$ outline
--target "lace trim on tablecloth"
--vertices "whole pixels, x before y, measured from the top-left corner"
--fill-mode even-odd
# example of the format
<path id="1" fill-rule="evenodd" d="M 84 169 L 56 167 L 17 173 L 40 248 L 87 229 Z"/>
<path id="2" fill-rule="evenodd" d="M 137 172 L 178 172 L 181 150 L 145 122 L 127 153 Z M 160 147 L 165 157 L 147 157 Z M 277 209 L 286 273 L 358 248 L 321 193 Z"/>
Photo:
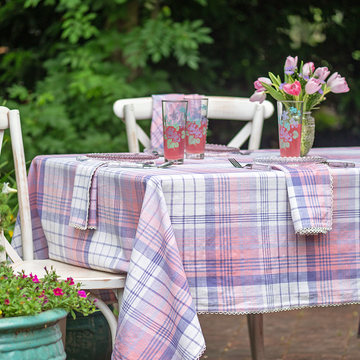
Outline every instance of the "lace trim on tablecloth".
<path id="1" fill-rule="evenodd" d="M 303 306 L 293 307 L 278 309 L 272 309 L 259 311 L 255 311 L 233 312 L 224 312 L 218 311 L 220 312 L 202 311 L 198 311 L 197 314 L 222 315 L 240 315 L 259 314 L 274 313 L 278 312 L 295 310 L 299 310 L 309 308 L 318 308 L 322 307 L 324 308 L 337 306 L 348 305 L 360 305 L 360 301 L 355 301 L 357 302 L 350 302 L 337 304 L 319 305 L 307 305 Z"/>
<path id="2" fill-rule="evenodd" d="M 206 344 L 204 347 L 197 358 L 195 359 L 198 360 L 202 357 L 202 356 L 206 350 Z"/>

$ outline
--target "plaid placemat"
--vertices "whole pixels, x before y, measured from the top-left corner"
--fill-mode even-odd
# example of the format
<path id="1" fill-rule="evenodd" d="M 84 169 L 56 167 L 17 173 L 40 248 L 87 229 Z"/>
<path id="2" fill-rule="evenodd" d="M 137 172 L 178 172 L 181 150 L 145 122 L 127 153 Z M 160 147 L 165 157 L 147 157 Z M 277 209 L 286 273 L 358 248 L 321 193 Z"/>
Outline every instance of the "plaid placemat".
<path id="1" fill-rule="evenodd" d="M 97 182 L 94 176 L 95 173 L 98 168 L 106 164 L 106 162 L 102 161 L 87 160 L 79 163 L 76 169 L 71 207 L 70 218 L 69 225 L 81 230 L 96 229 L 97 223 L 97 216 L 96 211 L 97 205 L 96 201 L 97 189 Z"/>

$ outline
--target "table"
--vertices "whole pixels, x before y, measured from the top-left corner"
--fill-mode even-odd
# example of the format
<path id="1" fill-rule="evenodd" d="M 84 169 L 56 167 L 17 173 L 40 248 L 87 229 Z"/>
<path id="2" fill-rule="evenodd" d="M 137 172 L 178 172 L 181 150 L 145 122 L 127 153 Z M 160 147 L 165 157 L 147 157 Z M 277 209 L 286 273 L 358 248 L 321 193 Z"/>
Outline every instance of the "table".
<path id="1" fill-rule="evenodd" d="M 308 307 L 358 303 L 360 299 L 360 147 L 347 148 L 313 148 L 309 155 L 356 162 L 356 168 L 332 168 L 333 186 L 333 228 L 326 234 L 303 236 L 295 234 L 290 211 L 284 173 L 280 171 L 261 171 L 234 168 L 225 157 L 209 157 L 204 160 L 186 160 L 184 165 L 163 169 L 139 169 L 99 167 L 93 177 L 91 206 L 97 229 L 80 230 L 69 225 L 75 173 L 79 163 L 74 155 L 37 156 L 33 161 L 28 175 L 35 251 L 38 258 L 50 258 L 95 269 L 123 272 L 127 272 L 127 280 L 118 323 L 118 332 L 112 359 L 198 359 L 204 350 L 205 343 L 196 313 L 255 314 Z M 259 150 L 248 156 L 234 156 L 243 164 L 258 156 L 279 156 L 278 150 Z M 14 232 L 13 243 L 19 248 L 19 227 Z"/>

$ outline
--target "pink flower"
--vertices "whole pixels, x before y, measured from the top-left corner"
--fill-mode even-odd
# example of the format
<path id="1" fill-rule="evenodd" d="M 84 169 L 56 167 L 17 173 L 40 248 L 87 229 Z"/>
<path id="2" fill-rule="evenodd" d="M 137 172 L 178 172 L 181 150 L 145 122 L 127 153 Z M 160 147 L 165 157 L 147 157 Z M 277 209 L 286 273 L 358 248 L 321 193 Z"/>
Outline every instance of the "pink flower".
<path id="1" fill-rule="evenodd" d="M 40 281 L 37 276 L 38 275 L 34 275 L 32 278 L 32 281 L 35 283 L 40 283 Z"/>
<path id="2" fill-rule="evenodd" d="M 295 81 L 294 83 L 290 84 L 286 83 L 288 84 L 283 85 L 283 88 L 284 92 L 290 95 L 293 95 L 298 96 L 301 92 L 301 85 L 299 81 Z"/>
<path id="3" fill-rule="evenodd" d="M 321 89 L 322 85 L 319 79 L 311 78 L 307 83 L 305 86 L 305 90 L 307 94 L 313 94 Z"/>
<path id="4" fill-rule="evenodd" d="M 315 69 L 315 67 L 313 62 L 309 62 L 303 65 L 303 67 L 302 74 L 305 79 L 308 79 L 311 73 L 313 73 Z"/>
<path id="5" fill-rule="evenodd" d="M 79 290 L 81 291 L 78 291 L 79 296 L 85 298 L 87 297 L 87 295 L 85 291 L 83 290 Z"/>
<path id="6" fill-rule="evenodd" d="M 341 75 L 336 72 L 328 79 L 326 86 L 331 88 L 331 91 L 334 93 L 340 93 L 347 92 L 350 90 L 346 81 L 345 78 L 341 77 Z"/>
<path id="7" fill-rule="evenodd" d="M 4 300 L 5 305 L 9 305 L 10 303 L 9 299 L 5 299 L 5 302 Z"/>
<path id="8" fill-rule="evenodd" d="M 261 83 L 265 83 L 269 85 L 273 84 L 272 83 L 270 79 L 265 77 L 261 77 L 257 79 L 258 80 L 254 82 L 254 86 L 257 91 L 257 92 L 261 92 L 266 91 L 266 90 Z"/>
<path id="9" fill-rule="evenodd" d="M 70 277 L 66 279 L 66 282 L 69 282 L 69 285 L 74 285 L 74 282 L 72 278 Z"/>
<path id="10" fill-rule="evenodd" d="M 253 102 L 259 101 L 261 104 L 266 98 L 266 94 L 263 90 L 263 92 L 259 92 L 257 91 L 250 97 L 250 101 Z"/>
<path id="11" fill-rule="evenodd" d="M 317 78 L 324 83 L 324 81 L 328 76 L 331 73 L 329 72 L 327 67 L 320 67 L 322 68 L 317 68 L 314 73 L 314 77 L 318 77 Z"/>
<path id="12" fill-rule="evenodd" d="M 60 296 L 64 295 L 64 294 L 61 288 L 55 288 L 53 291 L 54 295 L 56 296 Z"/>
<path id="13" fill-rule="evenodd" d="M 27 278 L 27 275 L 23 274 L 22 277 L 23 278 Z"/>
<path id="14" fill-rule="evenodd" d="M 284 70 L 285 70 L 285 74 L 289 75 L 293 74 L 297 66 L 298 57 L 297 56 L 294 58 L 290 56 L 288 56 L 286 60 Z"/>

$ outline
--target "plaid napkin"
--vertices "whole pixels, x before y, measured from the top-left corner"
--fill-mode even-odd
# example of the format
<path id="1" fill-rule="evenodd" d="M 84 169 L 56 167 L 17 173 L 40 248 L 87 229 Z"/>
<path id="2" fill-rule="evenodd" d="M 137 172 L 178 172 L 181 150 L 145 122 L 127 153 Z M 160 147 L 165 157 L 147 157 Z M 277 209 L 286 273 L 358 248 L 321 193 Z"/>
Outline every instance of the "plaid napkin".
<path id="1" fill-rule="evenodd" d="M 276 165 L 276 167 L 284 172 L 286 180 L 292 218 L 296 234 L 305 235 L 312 235 L 320 233 L 325 233 L 332 229 L 332 206 L 333 202 L 332 189 L 332 178 L 329 167 L 323 164 L 313 164 L 305 166 L 290 166 Z"/>
<path id="2" fill-rule="evenodd" d="M 163 135 L 162 112 L 162 100 L 171 100 L 178 101 L 183 99 L 185 95 L 183 94 L 167 94 L 163 95 L 152 95 L 153 103 L 153 111 L 151 127 L 151 148 L 159 148 L 163 149 Z"/>
<path id="3" fill-rule="evenodd" d="M 75 174 L 73 193 L 71 207 L 70 218 L 69 225 L 81 230 L 96 229 L 97 223 L 96 224 L 97 216 L 96 212 L 97 204 L 96 200 L 97 192 L 97 179 L 94 175 L 97 169 L 108 162 L 100 161 L 88 160 L 78 164 Z"/>

